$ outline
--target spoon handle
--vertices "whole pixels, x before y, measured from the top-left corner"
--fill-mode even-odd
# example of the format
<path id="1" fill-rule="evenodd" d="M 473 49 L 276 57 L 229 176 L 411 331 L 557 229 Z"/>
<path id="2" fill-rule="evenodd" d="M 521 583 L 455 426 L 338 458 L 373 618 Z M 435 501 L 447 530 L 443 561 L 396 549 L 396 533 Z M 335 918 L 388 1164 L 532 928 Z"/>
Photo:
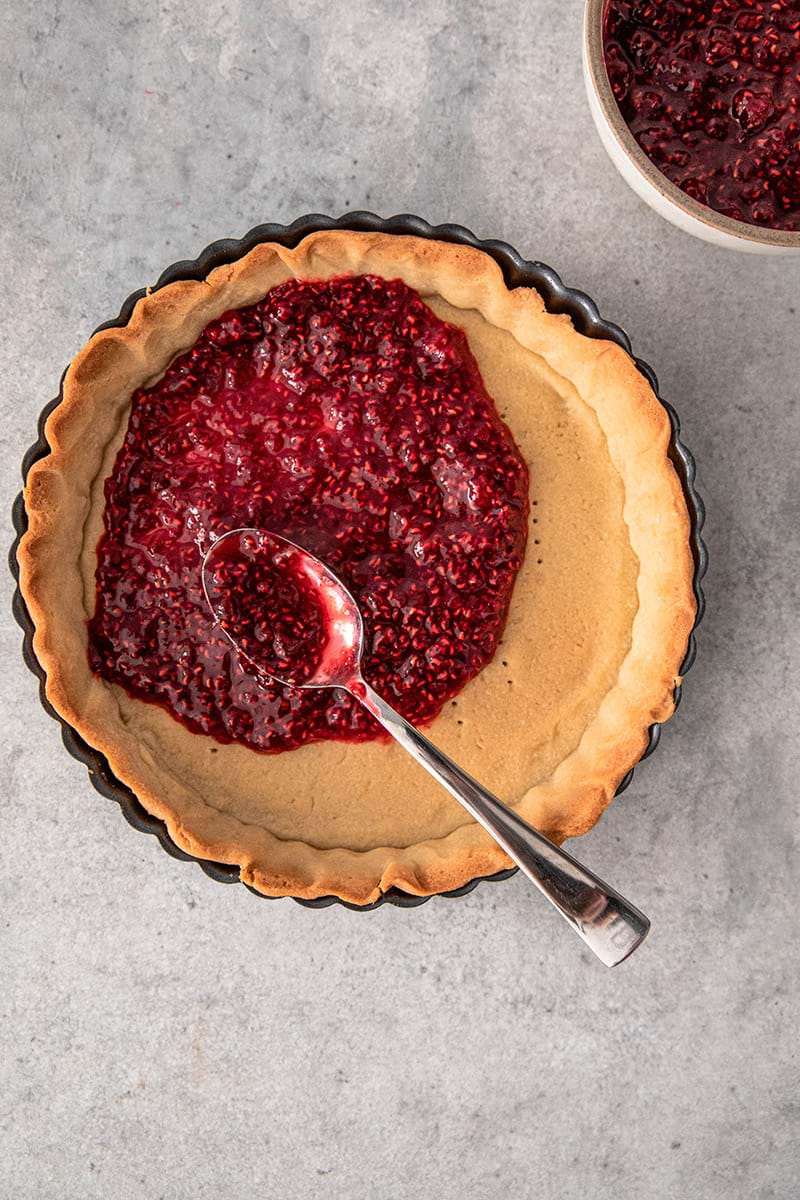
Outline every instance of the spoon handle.
<path id="1" fill-rule="evenodd" d="M 353 685 L 352 693 L 405 749 L 464 806 L 533 882 L 606 966 L 616 966 L 639 946 L 649 932 L 650 922 L 638 909 L 562 849 L 551 842 L 487 790 L 402 717 L 361 679 Z"/>

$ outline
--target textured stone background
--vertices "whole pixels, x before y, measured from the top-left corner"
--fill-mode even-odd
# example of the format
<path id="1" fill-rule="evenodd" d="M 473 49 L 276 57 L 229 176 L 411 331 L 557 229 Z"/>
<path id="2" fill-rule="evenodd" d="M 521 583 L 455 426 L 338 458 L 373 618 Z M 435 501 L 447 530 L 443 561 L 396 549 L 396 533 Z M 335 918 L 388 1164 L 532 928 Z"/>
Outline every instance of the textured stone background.
<path id="1" fill-rule="evenodd" d="M 18 487 L 18 463 L 63 367 L 95 325 L 166 264 L 263 220 L 360 207 L 456 220 L 549 262 L 629 330 L 638 352 L 654 364 L 697 456 L 709 514 L 709 613 L 679 715 L 635 783 L 578 850 L 649 912 L 655 928 L 647 947 L 615 973 L 599 967 L 521 879 L 482 888 L 465 900 L 364 915 L 258 901 L 241 889 L 220 887 L 131 829 L 66 754 L 21 661 L 6 579 L 2 621 L 2 948 L 0 952 L 0 1195 L 17 1199 L 208 1198 L 249 1193 L 285 1197 L 552 1197 L 561 1200 L 788 1200 L 798 1192 L 797 939 L 798 532 L 800 264 L 730 255 L 689 239 L 644 208 L 614 172 L 591 127 L 580 76 L 580 0 L 265 2 L 6 0 L 0 18 L 4 120 L 0 123 L 2 503 L 6 512 Z"/>

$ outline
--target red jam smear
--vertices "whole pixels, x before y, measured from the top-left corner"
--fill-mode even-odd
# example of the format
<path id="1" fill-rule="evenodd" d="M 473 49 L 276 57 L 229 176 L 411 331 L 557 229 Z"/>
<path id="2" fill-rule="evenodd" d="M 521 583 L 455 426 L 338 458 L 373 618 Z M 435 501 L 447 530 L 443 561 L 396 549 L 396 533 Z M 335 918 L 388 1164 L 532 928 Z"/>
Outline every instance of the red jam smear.
<path id="1" fill-rule="evenodd" d="M 504 626 L 513 584 L 525 550 L 528 485 L 526 466 L 487 393 L 463 332 L 441 321 L 403 281 L 361 276 L 321 281 L 288 281 L 251 307 L 227 313 L 207 327 L 195 345 L 175 360 L 157 383 L 134 394 L 126 437 L 106 487 L 105 530 L 98 547 L 96 612 L 88 627 L 91 668 L 135 696 L 162 704 L 191 729 L 267 751 L 285 750 L 324 738 L 358 741 L 379 736 L 379 726 L 353 697 L 340 690 L 304 690 L 259 681 L 215 624 L 202 590 L 201 559 L 215 540 L 231 529 L 266 528 L 310 550 L 339 575 L 360 606 L 365 626 L 364 677 L 411 722 L 426 723 L 493 657 Z"/>
<path id="2" fill-rule="evenodd" d="M 242 531 L 223 538 L 214 546 L 204 568 L 205 587 L 209 602 L 220 627 L 260 676 L 275 677 L 294 685 L 304 685 L 317 674 L 329 641 L 329 621 L 318 583 L 312 582 L 303 568 L 307 555 L 263 531 Z"/>
<path id="3" fill-rule="evenodd" d="M 663 174 L 694 199 L 720 213 L 751 224 L 786 231 L 800 231 L 800 5 L 794 0 L 610 0 L 605 17 L 605 55 L 610 82 L 624 119 L 640 146 Z"/>

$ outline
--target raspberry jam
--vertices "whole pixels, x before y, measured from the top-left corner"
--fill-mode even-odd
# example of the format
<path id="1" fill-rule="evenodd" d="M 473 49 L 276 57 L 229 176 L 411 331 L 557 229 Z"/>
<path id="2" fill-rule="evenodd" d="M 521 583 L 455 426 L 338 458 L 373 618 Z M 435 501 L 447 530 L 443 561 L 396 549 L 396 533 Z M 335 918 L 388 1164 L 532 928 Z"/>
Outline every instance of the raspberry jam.
<path id="1" fill-rule="evenodd" d="M 251 308 L 228 312 L 207 327 L 195 345 L 176 359 L 157 383 L 134 393 L 126 437 L 106 486 L 104 529 L 98 548 L 96 611 L 88 626 L 91 668 L 138 697 L 160 703 L 192 729 L 267 751 L 289 749 L 324 737 L 356 741 L 379 736 L 379 727 L 356 700 L 341 690 L 302 690 L 258 680 L 216 625 L 202 590 L 201 557 L 227 530 L 257 526 L 286 537 L 325 561 L 353 593 L 365 622 L 364 678 L 414 723 L 427 722 L 492 658 L 500 638 L 527 534 L 528 469 L 487 393 L 463 332 L 439 319 L 403 281 L 364 276 L 323 281 L 288 281 Z"/>
<path id="2" fill-rule="evenodd" d="M 662 173 L 695 200 L 731 218 L 779 230 L 800 231 L 800 4 L 795 0 L 610 0 L 605 14 L 604 45 L 609 79 L 623 117 L 640 146 Z"/>
<path id="3" fill-rule="evenodd" d="M 304 684 L 316 675 L 329 641 L 329 620 L 319 584 L 311 580 L 304 568 L 307 555 L 265 531 L 243 531 L 232 533 L 216 542 L 204 566 L 204 583 L 210 606 L 220 626 L 259 676 L 275 677 L 294 685 Z"/>

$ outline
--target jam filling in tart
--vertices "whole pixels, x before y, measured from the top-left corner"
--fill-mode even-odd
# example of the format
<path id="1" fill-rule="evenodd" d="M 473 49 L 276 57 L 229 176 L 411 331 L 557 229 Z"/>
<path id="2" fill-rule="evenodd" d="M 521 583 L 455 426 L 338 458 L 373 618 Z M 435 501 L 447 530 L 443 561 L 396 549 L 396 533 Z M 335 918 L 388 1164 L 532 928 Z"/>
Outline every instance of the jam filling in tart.
<path id="1" fill-rule="evenodd" d="M 793 0 L 610 0 L 605 17 L 605 55 L 609 78 L 622 115 L 640 146 L 663 174 L 694 199 L 723 214 L 748 223 L 788 231 L 800 231 L 800 5 Z"/>
<path id="2" fill-rule="evenodd" d="M 304 546 L 329 564 L 355 596 L 365 620 L 364 674 L 369 683 L 413 723 L 427 723 L 493 656 L 501 636 L 514 582 L 526 547 L 528 470 L 484 386 L 464 333 L 439 319 L 404 282 L 367 275 L 320 281 L 290 281 L 276 287 L 257 305 L 227 313 L 207 327 L 194 346 L 174 360 L 158 383 L 134 393 L 126 436 L 105 489 L 104 531 L 98 547 L 96 609 L 88 627 L 91 669 L 139 698 L 160 703 L 191 729 L 266 751 L 287 750 L 325 737 L 355 741 L 381 736 L 378 725 L 353 698 L 340 690 L 299 690 L 262 678 L 238 656 L 206 605 L 201 576 L 201 557 L 221 534 L 240 527 L 266 528 Z M 259 638 L 275 668 L 290 651 L 313 664 L 325 637 L 310 596 L 289 594 L 297 578 L 275 579 L 278 564 L 260 562 L 240 580 L 243 591 L 270 593 L 263 627 L 252 612 L 245 635 Z"/>

